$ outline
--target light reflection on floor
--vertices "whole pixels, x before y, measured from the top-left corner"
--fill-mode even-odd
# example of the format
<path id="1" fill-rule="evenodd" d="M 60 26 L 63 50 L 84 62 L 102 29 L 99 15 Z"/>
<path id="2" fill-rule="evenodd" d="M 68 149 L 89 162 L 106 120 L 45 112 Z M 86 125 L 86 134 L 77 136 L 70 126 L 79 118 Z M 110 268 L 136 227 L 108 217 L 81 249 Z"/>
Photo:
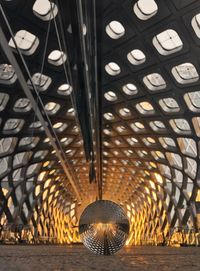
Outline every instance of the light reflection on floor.
<path id="1" fill-rule="evenodd" d="M 12 246 L 9 245 L 5 246 L 0 246 L 0 271 L 47 271 L 86 271 L 90 270 L 109 271 L 121 271 L 125 270 L 138 271 L 171 271 L 175 270 L 186 271 L 200 271 L 200 248 L 190 247 L 183 248 L 155 247 L 126 247 L 116 254 L 111 256 L 97 256 L 93 254 L 84 247 L 79 245 L 69 246 L 44 246 L 40 245 L 36 246 Z"/>

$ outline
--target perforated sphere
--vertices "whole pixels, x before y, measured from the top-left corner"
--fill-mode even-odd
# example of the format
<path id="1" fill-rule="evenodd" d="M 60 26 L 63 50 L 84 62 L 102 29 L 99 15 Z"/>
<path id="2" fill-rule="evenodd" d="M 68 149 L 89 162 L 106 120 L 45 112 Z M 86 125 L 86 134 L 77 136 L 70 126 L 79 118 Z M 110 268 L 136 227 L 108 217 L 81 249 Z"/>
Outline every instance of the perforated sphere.
<path id="1" fill-rule="evenodd" d="M 99 200 L 89 205 L 83 212 L 80 218 L 79 225 L 79 233 L 82 241 L 85 246 L 90 250 L 96 254 L 103 255 L 108 255 L 113 254 L 119 250 L 123 247 L 125 243 L 129 233 L 129 221 L 127 216 L 123 209 L 118 205 L 112 201 L 104 200 Z"/>

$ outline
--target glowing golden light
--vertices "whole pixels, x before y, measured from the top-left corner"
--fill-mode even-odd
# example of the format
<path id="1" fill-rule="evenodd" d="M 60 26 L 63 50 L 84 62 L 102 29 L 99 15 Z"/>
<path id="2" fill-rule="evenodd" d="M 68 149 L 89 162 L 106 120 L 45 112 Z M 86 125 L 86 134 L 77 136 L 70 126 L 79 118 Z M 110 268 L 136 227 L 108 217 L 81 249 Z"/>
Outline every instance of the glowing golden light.
<path id="1" fill-rule="evenodd" d="M 162 184 L 163 183 L 163 179 L 161 175 L 157 173 L 154 174 L 158 183 Z"/>
<path id="2" fill-rule="evenodd" d="M 104 233 L 112 232 L 112 234 L 116 234 L 117 225 L 116 224 L 108 223 L 96 223 L 98 224 L 94 224 L 90 225 L 93 226 L 94 230 L 99 233 L 106 234 Z"/>

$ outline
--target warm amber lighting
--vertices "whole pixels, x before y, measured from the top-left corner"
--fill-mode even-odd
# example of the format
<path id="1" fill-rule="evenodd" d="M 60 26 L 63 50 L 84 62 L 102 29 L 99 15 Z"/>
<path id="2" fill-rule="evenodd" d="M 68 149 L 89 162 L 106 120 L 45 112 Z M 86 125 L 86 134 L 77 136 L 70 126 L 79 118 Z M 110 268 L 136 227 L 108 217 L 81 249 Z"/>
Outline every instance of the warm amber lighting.
<path id="1" fill-rule="evenodd" d="M 47 162 L 44 162 L 43 167 L 47 167 L 48 166 L 50 162 L 49 161 L 45 161 Z"/>
<path id="2" fill-rule="evenodd" d="M 117 228 L 116 224 L 108 223 L 96 223 L 98 224 L 94 224 L 90 225 L 93 226 L 94 230 L 99 233 L 105 234 L 106 233 L 112 232 L 114 235 L 116 232 L 116 228 Z"/>
<path id="3" fill-rule="evenodd" d="M 156 173 L 154 174 L 158 183 L 162 184 L 163 182 L 162 176 L 160 174 Z"/>
<path id="4" fill-rule="evenodd" d="M 131 215 L 130 211 L 127 211 L 127 216 L 130 220 Z"/>
<path id="5" fill-rule="evenodd" d="M 196 200 L 196 201 L 200 201 L 200 188 L 197 193 Z"/>

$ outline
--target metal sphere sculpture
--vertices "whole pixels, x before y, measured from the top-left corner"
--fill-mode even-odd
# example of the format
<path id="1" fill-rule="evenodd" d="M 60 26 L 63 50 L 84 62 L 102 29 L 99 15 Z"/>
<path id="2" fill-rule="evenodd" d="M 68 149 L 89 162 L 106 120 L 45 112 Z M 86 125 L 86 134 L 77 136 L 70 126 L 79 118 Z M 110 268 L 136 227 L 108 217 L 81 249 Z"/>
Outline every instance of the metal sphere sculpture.
<path id="1" fill-rule="evenodd" d="M 109 255 L 115 253 L 123 247 L 125 243 L 129 233 L 129 221 L 126 214 L 122 208 L 114 202 L 106 200 L 98 200 L 88 206 L 83 212 L 80 218 L 79 225 L 79 233 L 82 241 L 85 246 L 90 250 L 96 254 L 101 255 Z"/>

